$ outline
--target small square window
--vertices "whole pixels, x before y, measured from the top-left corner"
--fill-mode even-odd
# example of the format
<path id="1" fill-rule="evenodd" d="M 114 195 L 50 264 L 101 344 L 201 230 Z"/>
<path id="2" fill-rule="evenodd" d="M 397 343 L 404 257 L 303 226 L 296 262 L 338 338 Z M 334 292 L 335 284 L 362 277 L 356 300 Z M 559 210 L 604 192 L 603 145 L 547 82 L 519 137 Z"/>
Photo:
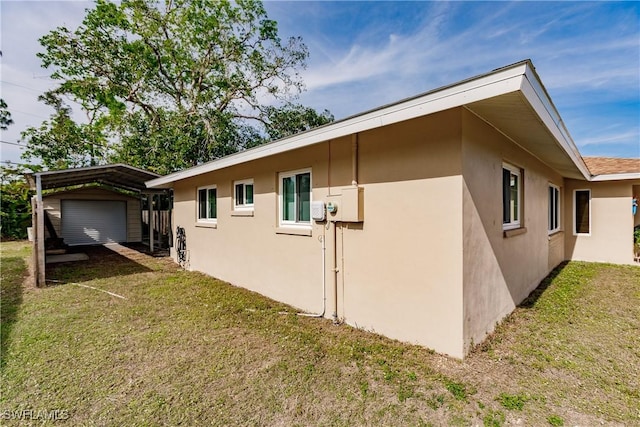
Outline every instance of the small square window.
<path id="1" fill-rule="evenodd" d="M 246 180 L 238 181 L 234 182 L 234 210 L 248 210 L 253 209 L 254 205 L 254 186 L 252 178 L 251 180 Z"/>
<path id="2" fill-rule="evenodd" d="M 215 222 L 217 219 L 217 188 L 214 186 L 209 186 L 207 187 L 202 187 L 198 188 L 198 221 L 207 222 Z"/>

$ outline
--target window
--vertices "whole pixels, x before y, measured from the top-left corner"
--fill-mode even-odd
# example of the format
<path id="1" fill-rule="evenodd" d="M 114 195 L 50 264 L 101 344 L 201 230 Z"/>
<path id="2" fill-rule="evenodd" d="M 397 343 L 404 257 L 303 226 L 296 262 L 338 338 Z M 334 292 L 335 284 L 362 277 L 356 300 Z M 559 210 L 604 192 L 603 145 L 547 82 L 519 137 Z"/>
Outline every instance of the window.
<path id="1" fill-rule="evenodd" d="M 548 230 L 550 234 L 556 232 L 560 229 L 560 196 L 559 198 L 560 191 L 559 187 L 549 183 L 549 202 L 548 209 L 549 207 L 548 222 Z"/>
<path id="2" fill-rule="evenodd" d="M 574 234 L 590 234 L 590 219 L 591 209 L 590 204 L 591 194 L 590 190 L 574 190 Z"/>
<path id="3" fill-rule="evenodd" d="M 254 189 L 253 180 L 245 180 L 241 181 L 236 181 L 234 184 L 234 210 L 244 210 L 253 209 L 254 203 Z"/>
<path id="4" fill-rule="evenodd" d="M 309 225 L 311 222 L 311 170 L 304 170 L 284 173 L 279 174 L 279 191 L 280 221 L 281 225 L 289 226 L 302 225 Z"/>
<path id="5" fill-rule="evenodd" d="M 521 170 L 509 164 L 503 163 L 503 230 L 519 228 L 521 223 L 521 205 L 522 193 Z"/>
<path id="6" fill-rule="evenodd" d="M 217 218 L 217 190 L 215 186 L 210 186 L 208 187 L 204 187 L 198 188 L 198 221 L 207 222 L 216 222 Z"/>

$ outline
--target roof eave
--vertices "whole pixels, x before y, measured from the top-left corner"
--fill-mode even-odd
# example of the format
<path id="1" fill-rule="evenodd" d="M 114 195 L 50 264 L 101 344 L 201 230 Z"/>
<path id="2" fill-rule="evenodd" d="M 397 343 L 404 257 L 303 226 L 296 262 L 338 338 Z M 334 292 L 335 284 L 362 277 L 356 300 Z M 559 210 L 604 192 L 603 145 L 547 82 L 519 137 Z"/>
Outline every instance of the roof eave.
<path id="1" fill-rule="evenodd" d="M 536 71 L 534 67 L 530 64 L 525 73 L 526 80 L 529 84 L 530 90 L 524 85 L 522 90 L 525 95 L 536 111 L 545 125 L 552 133 L 562 149 L 569 157 L 580 173 L 585 179 L 589 179 L 591 175 L 581 155 L 566 126 Z"/>
<path id="2" fill-rule="evenodd" d="M 148 188 L 171 188 L 175 182 L 250 161 L 334 139 L 458 107 L 463 107 L 472 103 L 515 92 L 520 92 L 537 116 L 540 122 L 550 133 L 559 150 L 567 155 L 567 159 L 563 160 L 569 176 L 589 180 L 591 175 L 566 127 L 529 59 L 493 71 L 489 73 L 431 91 L 424 94 L 351 117 L 318 128 L 184 170 L 145 182 Z"/>
<path id="3" fill-rule="evenodd" d="M 615 174 L 603 174 L 591 176 L 589 180 L 593 182 L 607 181 L 630 180 L 640 180 L 640 173 L 617 173 Z"/>
<path id="4" fill-rule="evenodd" d="M 519 90 L 522 77 L 531 62 L 524 61 L 487 74 L 429 92 L 425 94 L 383 107 L 299 134 L 215 160 L 207 163 L 151 180 L 146 183 L 149 188 L 171 188 L 174 182 L 257 159 L 360 132 L 377 128 L 461 106 L 487 96 L 494 96 Z"/>

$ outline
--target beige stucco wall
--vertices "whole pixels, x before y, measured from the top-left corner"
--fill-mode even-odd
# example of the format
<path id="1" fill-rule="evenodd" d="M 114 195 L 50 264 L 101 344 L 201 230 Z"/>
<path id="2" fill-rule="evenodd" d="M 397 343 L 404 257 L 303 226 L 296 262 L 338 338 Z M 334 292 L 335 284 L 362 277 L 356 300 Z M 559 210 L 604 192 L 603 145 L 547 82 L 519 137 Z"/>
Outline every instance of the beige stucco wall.
<path id="1" fill-rule="evenodd" d="M 121 200 L 126 202 L 127 216 L 127 242 L 140 242 L 142 239 L 140 205 L 140 200 L 136 198 L 127 196 L 119 193 L 97 188 L 88 188 L 56 193 L 43 197 L 44 210 L 48 213 L 55 231 L 59 236 L 61 233 L 61 200 Z"/>
<path id="2" fill-rule="evenodd" d="M 460 116 L 463 111 L 459 109 L 359 134 L 357 183 L 364 189 L 364 223 L 337 224 L 335 246 L 333 242 L 333 229 L 330 225 L 313 223 L 310 236 L 278 233 L 278 172 L 312 168 L 313 200 L 324 200 L 330 194 L 339 194 L 352 180 L 352 138 L 342 138 L 177 182 L 174 187 L 174 225 L 185 227 L 189 268 L 203 272 L 310 312 L 320 312 L 322 308 L 322 244 L 318 237 L 324 237 L 327 247 L 326 273 L 327 281 L 327 318 L 336 310 L 339 317 L 349 324 L 405 341 L 420 344 L 457 357 L 463 357 L 462 292 L 462 189 L 460 147 Z M 197 225 L 196 217 L 196 188 L 204 185 L 218 185 L 218 216 L 216 228 Z M 232 181 L 253 178 L 255 206 L 253 216 L 233 216 Z M 335 249 L 338 258 L 337 293 L 338 306 L 334 306 L 335 295 L 330 285 L 332 253 Z"/>
<path id="3" fill-rule="evenodd" d="M 360 134 L 358 183 L 365 187 L 365 220 L 360 229 L 353 225 L 343 228 L 344 252 L 339 254 L 344 263 L 342 267 L 343 280 L 338 292 L 343 293 L 343 304 L 339 313 L 348 323 L 405 341 L 417 343 L 457 357 L 463 357 L 462 336 L 462 190 L 460 148 L 460 109 Z"/>
<path id="4" fill-rule="evenodd" d="M 497 322 L 513 310 L 540 282 L 551 270 L 565 258 L 562 241 L 563 231 L 548 236 L 548 191 L 549 183 L 559 186 L 562 195 L 564 191 L 562 177 L 536 159 L 470 112 L 465 110 L 463 114 L 462 127 L 463 201 L 464 252 L 464 344 L 467 351 L 473 343 L 481 342 L 487 334 L 493 330 Z M 523 190 L 522 225 L 527 232 L 505 238 L 502 226 L 502 165 L 504 161 L 522 169 L 523 176 Z"/>
<path id="5" fill-rule="evenodd" d="M 637 220 L 632 214 L 632 198 L 634 185 L 640 184 L 640 180 L 590 182 L 568 179 L 564 181 L 567 189 L 564 195 L 564 201 L 567 208 L 564 220 L 565 232 L 565 251 L 568 259 L 585 261 L 608 262 L 622 264 L 633 264 L 633 227 Z M 591 235 L 575 235 L 573 222 L 574 192 L 578 189 L 591 189 Z"/>

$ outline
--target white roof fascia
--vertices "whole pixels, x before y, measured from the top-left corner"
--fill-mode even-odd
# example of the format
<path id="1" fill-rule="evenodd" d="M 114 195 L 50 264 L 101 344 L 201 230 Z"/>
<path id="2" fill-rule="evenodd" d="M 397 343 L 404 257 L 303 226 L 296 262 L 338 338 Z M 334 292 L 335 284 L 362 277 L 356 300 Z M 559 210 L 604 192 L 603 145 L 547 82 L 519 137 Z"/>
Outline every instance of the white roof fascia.
<path id="1" fill-rule="evenodd" d="M 595 182 L 604 181 L 627 180 L 640 180 L 640 173 L 617 173 L 615 174 L 605 174 L 592 176 L 589 180 Z"/>
<path id="2" fill-rule="evenodd" d="M 79 172 L 95 170 L 114 168 L 120 167 L 147 174 L 159 176 L 158 174 L 136 167 L 127 164 L 119 163 L 115 163 L 117 164 L 112 164 L 89 166 L 57 170 L 53 170 L 37 172 L 32 175 L 48 176 L 49 175 L 64 174 L 72 172 Z"/>
<path id="3" fill-rule="evenodd" d="M 197 166 L 145 182 L 148 188 L 164 188 L 171 187 L 171 183 L 235 165 L 353 134 L 431 114 L 489 98 L 520 90 L 521 82 L 528 67 L 526 63 L 520 63 L 494 72 L 428 93 L 420 96 L 330 124 L 274 142 L 234 154 Z"/>
<path id="4" fill-rule="evenodd" d="M 528 66 L 521 90 L 545 125 L 549 129 L 560 146 L 569 156 L 574 163 L 585 178 L 589 179 L 591 175 L 565 125 L 547 93 L 535 71 Z"/>

